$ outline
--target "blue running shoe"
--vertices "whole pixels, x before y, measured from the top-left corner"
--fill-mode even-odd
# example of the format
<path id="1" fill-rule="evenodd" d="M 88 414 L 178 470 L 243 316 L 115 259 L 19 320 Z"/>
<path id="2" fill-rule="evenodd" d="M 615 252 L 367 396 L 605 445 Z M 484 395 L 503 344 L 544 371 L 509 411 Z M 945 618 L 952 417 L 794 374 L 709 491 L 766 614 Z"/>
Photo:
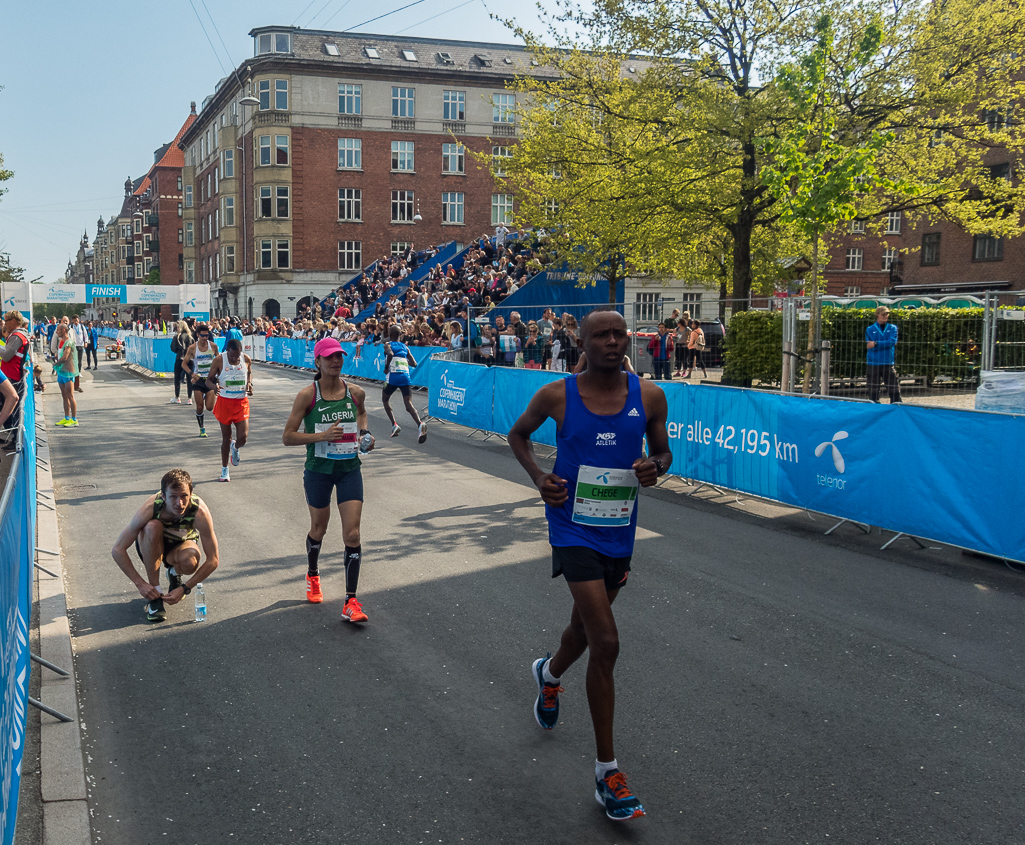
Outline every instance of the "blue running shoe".
<path id="1" fill-rule="evenodd" d="M 539 726 L 546 730 L 552 730 L 558 722 L 559 708 L 558 694 L 565 690 L 559 685 L 546 683 L 543 675 L 544 667 L 551 659 L 550 652 L 546 657 L 535 660 L 532 666 L 533 675 L 538 685 L 539 693 L 534 706 L 534 715 Z"/>
<path id="2" fill-rule="evenodd" d="M 230 457 L 231 465 L 237 467 L 240 462 L 240 456 L 238 448 L 236 446 L 236 442 L 233 438 L 230 443 Z"/>
<path id="3" fill-rule="evenodd" d="M 608 818 L 617 821 L 623 821 L 644 816 L 645 812 L 640 802 L 630 791 L 626 784 L 626 776 L 617 769 L 612 769 L 601 779 L 596 779 L 596 785 L 595 798 L 604 808 Z"/>

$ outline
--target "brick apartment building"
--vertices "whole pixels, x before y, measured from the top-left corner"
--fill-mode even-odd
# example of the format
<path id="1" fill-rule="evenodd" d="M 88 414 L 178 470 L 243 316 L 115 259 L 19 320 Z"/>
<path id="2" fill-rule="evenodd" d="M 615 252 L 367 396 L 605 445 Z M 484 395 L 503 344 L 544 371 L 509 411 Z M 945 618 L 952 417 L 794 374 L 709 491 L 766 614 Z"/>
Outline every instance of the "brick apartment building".
<path id="1" fill-rule="evenodd" d="M 470 158 L 469 151 L 502 157 L 516 138 L 515 95 L 505 88 L 517 73 L 536 72 L 526 48 L 508 45 L 307 30 L 290 27 L 262 27 L 253 30 L 254 56 L 218 85 L 180 141 L 184 150 L 184 280 L 211 283 L 214 313 L 294 317 L 311 294 L 319 298 L 376 259 L 408 248 L 454 241 L 462 245 L 512 218 L 512 196 L 496 192 L 489 170 Z M 254 97 L 258 104 L 242 104 L 242 97 Z"/>
<path id="2" fill-rule="evenodd" d="M 931 223 L 921 220 L 911 227 L 902 212 L 895 212 L 878 221 L 852 221 L 831 245 L 830 260 L 825 272 L 828 294 L 842 296 L 875 295 L 940 297 L 950 294 L 973 294 L 988 291 L 1025 291 L 1025 237 L 1005 238 L 970 234 L 952 222 Z M 987 162 L 991 178 L 1016 179 L 1019 164 L 1005 147 L 996 146 L 988 152 Z M 990 112 L 985 115 L 991 131 L 998 133 L 1009 128 L 1002 112 Z"/>

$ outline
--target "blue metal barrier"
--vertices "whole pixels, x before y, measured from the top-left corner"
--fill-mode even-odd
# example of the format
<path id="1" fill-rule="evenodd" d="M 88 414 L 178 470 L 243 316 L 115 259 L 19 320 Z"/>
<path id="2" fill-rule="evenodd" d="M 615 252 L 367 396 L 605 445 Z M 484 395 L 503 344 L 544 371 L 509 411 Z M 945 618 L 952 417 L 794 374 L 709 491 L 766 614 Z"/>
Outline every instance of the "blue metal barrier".
<path id="1" fill-rule="evenodd" d="M 171 337 L 163 336 L 151 338 L 130 335 L 125 338 L 126 356 L 128 363 L 138 365 L 158 373 L 174 373 L 175 354 L 170 351 Z M 219 346 L 223 345 L 223 341 L 219 341 Z"/>
<path id="2" fill-rule="evenodd" d="M 29 676 L 29 627 L 36 526 L 36 474 L 35 396 L 33 389 L 33 375 L 30 369 L 24 379 L 18 451 L 11 457 L 11 468 L 0 502 L 0 833 L 3 845 L 13 843 L 16 824 L 22 760 L 24 746 Z"/>
<path id="3" fill-rule="evenodd" d="M 1021 484 L 1025 471 L 1025 416 L 897 405 L 846 402 L 717 386 L 659 383 L 667 397 L 672 474 L 791 505 L 1014 560 L 1025 559 L 1025 522 L 1018 514 Z M 428 380 L 430 414 L 434 417 L 505 436 L 539 387 L 562 374 L 472 365 L 432 360 Z M 534 441 L 554 446 L 554 423 L 550 420 L 534 435 Z M 959 447 L 972 444 L 970 483 L 966 483 Z"/>
<path id="4" fill-rule="evenodd" d="M 341 343 L 342 348 L 345 353 L 342 374 L 371 380 L 384 381 L 385 355 L 382 345 L 369 344 Z M 268 338 L 266 342 L 266 357 L 268 362 L 278 363 L 310 370 L 314 369 L 314 341 L 283 338 Z M 428 365 L 434 353 L 449 351 L 443 347 L 410 347 L 418 366 L 410 370 L 409 377 L 412 384 L 418 386 L 426 386 L 428 379 Z"/>

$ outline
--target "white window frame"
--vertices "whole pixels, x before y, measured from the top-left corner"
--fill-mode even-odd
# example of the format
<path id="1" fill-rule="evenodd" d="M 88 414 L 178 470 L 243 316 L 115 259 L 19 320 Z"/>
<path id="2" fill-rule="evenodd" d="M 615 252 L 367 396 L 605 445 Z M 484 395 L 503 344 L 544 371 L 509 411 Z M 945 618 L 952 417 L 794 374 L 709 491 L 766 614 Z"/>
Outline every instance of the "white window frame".
<path id="1" fill-rule="evenodd" d="M 391 168 L 392 172 L 415 172 L 415 163 L 414 156 L 415 142 L 411 141 L 399 141 L 393 140 L 391 143 Z"/>
<path id="2" fill-rule="evenodd" d="M 461 192 L 442 192 L 442 224 L 459 225 L 464 224 L 465 193 Z"/>
<path id="3" fill-rule="evenodd" d="M 226 196 L 221 199 L 222 213 L 222 225 L 226 227 L 231 227 L 235 225 L 235 221 L 234 196 Z"/>
<path id="4" fill-rule="evenodd" d="M 502 146 L 492 146 L 492 159 L 494 175 L 501 177 L 506 175 L 505 167 L 498 163 L 503 159 L 507 159 L 512 157 L 512 151 L 510 146 L 502 145 Z"/>
<path id="5" fill-rule="evenodd" d="M 861 287 L 854 285 L 845 285 L 844 290 L 843 297 L 856 297 L 861 295 Z"/>
<path id="6" fill-rule="evenodd" d="M 273 239 L 265 238 L 267 239 L 260 239 L 257 243 L 257 256 L 260 269 L 272 269 L 274 248 L 273 250 Z"/>
<path id="7" fill-rule="evenodd" d="M 888 213 L 886 225 L 885 234 L 900 234 L 902 221 L 902 213 L 898 211 Z"/>
<path id="8" fill-rule="evenodd" d="M 515 121 L 515 108 L 516 104 L 515 93 L 503 93 L 492 94 L 493 116 L 493 123 L 498 124 L 513 124 Z"/>
<path id="9" fill-rule="evenodd" d="M 508 226 L 512 224 L 513 218 L 513 195 L 509 194 L 492 194 L 492 202 L 491 225 L 496 226 L 501 223 Z"/>
<path id="10" fill-rule="evenodd" d="M 338 191 L 338 220 L 341 222 L 362 222 L 362 190 L 359 188 L 340 188 Z"/>
<path id="11" fill-rule="evenodd" d="M 271 80 L 268 79 L 258 80 L 258 98 L 260 102 L 258 108 L 259 111 L 267 111 L 271 110 Z"/>
<path id="12" fill-rule="evenodd" d="M 415 88 L 403 86 L 392 86 L 391 114 L 392 118 L 406 119 L 411 119 L 415 118 Z"/>
<path id="13" fill-rule="evenodd" d="M 465 174 L 465 147 L 459 143 L 442 143 L 442 172 L 448 174 Z"/>
<path id="14" fill-rule="evenodd" d="M 291 256 L 290 239 L 275 239 L 274 255 L 275 264 L 278 269 L 291 269 Z M 282 263 L 282 255 L 286 256 Z"/>
<path id="15" fill-rule="evenodd" d="M 235 245 L 226 245 L 223 247 L 224 253 L 224 268 L 226 273 L 236 273 L 235 256 Z"/>
<path id="16" fill-rule="evenodd" d="M 289 100 L 288 79 L 274 79 L 274 110 L 279 111 L 289 111 Z"/>
<path id="17" fill-rule="evenodd" d="M 338 241 L 338 255 L 339 259 L 338 270 L 358 270 L 362 269 L 362 241 Z"/>
<path id="18" fill-rule="evenodd" d="M 899 252 L 897 248 L 884 248 L 882 256 L 882 270 L 886 271 L 890 270 L 894 263 L 897 259 Z"/>
<path id="19" fill-rule="evenodd" d="M 859 271 L 863 270 L 864 252 L 864 248 L 849 248 L 846 250 L 845 269 L 849 271 Z"/>
<path id="20" fill-rule="evenodd" d="M 222 152 L 222 168 L 223 178 L 229 179 L 234 177 L 234 161 L 233 150 L 226 150 Z"/>
<path id="21" fill-rule="evenodd" d="M 443 90 L 443 114 L 442 118 L 444 121 L 459 122 L 465 121 L 465 91 L 457 90 Z"/>
<path id="22" fill-rule="evenodd" d="M 257 165 L 262 167 L 271 165 L 273 161 L 273 138 L 269 135 L 261 135 L 257 137 Z"/>
<path id="23" fill-rule="evenodd" d="M 273 144 L 274 148 L 274 161 L 275 165 L 286 166 L 290 164 L 290 135 L 275 135 Z"/>
<path id="24" fill-rule="evenodd" d="M 360 138 L 338 138 L 338 170 L 362 170 L 362 142 Z"/>
<path id="25" fill-rule="evenodd" d="M 362 85 L 358 84 L 339 83 L 338 88 L 339 108 L 338 113 L 344 115 L 361 115 Z"/>
<path id="26" fill-rule="evenodd" d="M 393 190 L 391 193 L 391 223 L 412 223 L 415 212 L 415 198 L 413 190 Z"/>

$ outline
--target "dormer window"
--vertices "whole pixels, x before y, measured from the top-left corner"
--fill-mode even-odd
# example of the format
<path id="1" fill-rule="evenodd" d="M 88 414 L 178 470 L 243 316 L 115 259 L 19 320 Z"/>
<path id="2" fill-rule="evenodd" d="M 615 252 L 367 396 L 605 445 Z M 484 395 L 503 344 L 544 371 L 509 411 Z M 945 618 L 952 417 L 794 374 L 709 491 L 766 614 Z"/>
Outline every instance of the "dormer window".
<path id="1" fill-rule="evenodd" d="M 366 56 L 371 59 L 380 59 L 380 55 L 378 51 L 375 47 L 369 46 L 364 46 L 363 50 Z"/>
<path id="2" fill-rule="evenodd" d="M 418 60 L 416 54 L 411 50 L 401 50 L 401 54 L 404 59 L 409 62 L 417 62 Z"/>
<path id="3" fill-rule="evenodd" d="M 493 62 L 489 56 L 480 54 L 475 54 L 474 57 L 478 63 L 482 67 L 492 67 Z"/>
<path id="4" fill-rule="evenodd" d="M 324 50 L 327 55 L 336 57 L 340 55 L 339 49 L 336 44 L 332 43 L 324 43 Z"/>
<path id="5" fill-rule="evenodd" d="M 261 33 L 256 37 L 257 45 L 257 55 L 280 53 L 286 54 L 291 52 L 291 37 L 290 33 Z"/>
<path id="6" fill-rule="evenodd" d="M 443 64 L 450 65 L 454 65 L 455 63 L 450 53 L 446 52 L 438 52 L 437 55 L 438 60 Z"/>

